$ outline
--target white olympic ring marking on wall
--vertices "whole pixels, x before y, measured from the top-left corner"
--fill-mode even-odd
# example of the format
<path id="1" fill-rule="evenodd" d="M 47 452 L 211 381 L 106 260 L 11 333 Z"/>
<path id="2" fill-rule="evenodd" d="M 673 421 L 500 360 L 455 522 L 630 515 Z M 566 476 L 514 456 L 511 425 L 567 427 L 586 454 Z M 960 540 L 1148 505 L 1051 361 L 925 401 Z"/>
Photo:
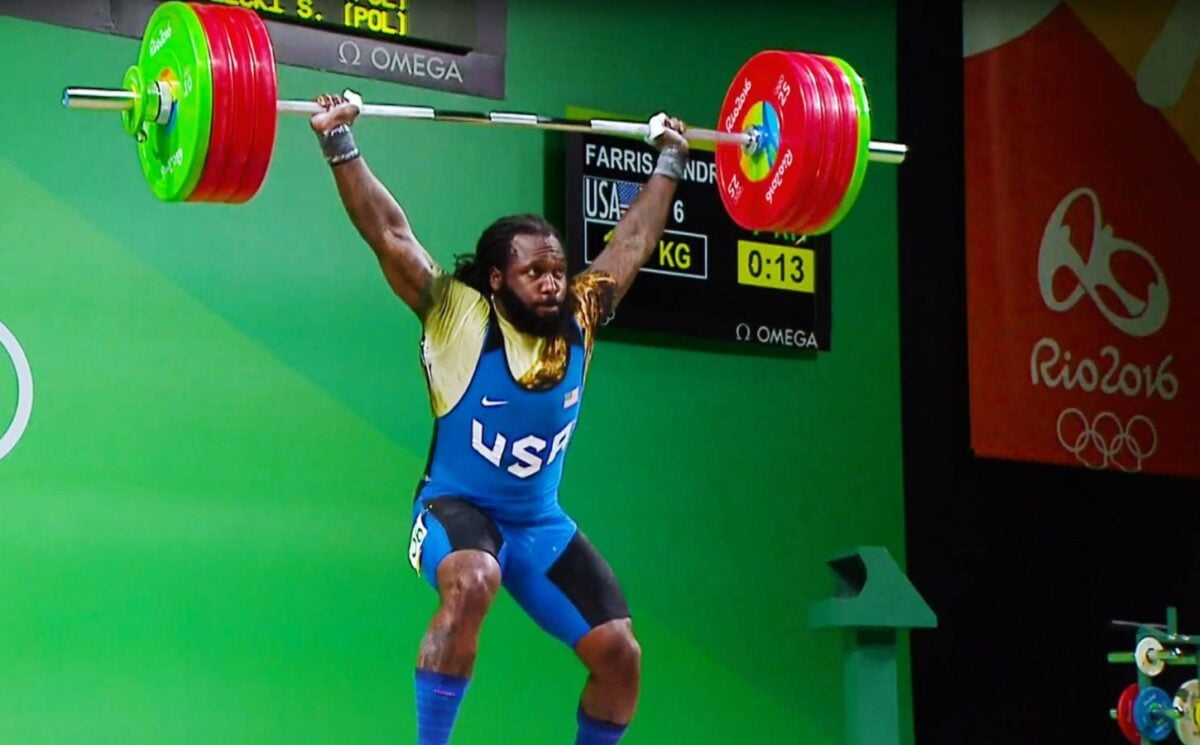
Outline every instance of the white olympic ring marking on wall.
<path id="1" fill-rule="evenodd" d="M 16 445 L 23 435 L 30 419 L 33 405 L 33 381 L 31 369 L 26 356 L 15 336 L 4 324 L 0 322 L 0 345 L 4 348 L 11 359 L 17 378 L 17 403 L 13 417 L 7 429 L 0 438 L 0 459 L 4 458 Z"/>
<path id="2" fill-rule="evenodd" d="M 1143 462 L 1155 453 L 1159 444 L 1157 432 L 1151 420 L 1142 415 L 1134 415 L 1124 426 L 1116 415 L 1109 411 L 1100 412 L 1089 422 L 1086 415 L 1078 409 L 1071 407 L 1061 411 L 1056 424 L 1056 430 L 1059 441 L 1067 451 L 1072 453 L 1083 465 L 1093 469 L 1103 469 L 1113 465 L 1126 472 L 1141 471 Z M 1064 433 L 1064 424 L 1070 418 L 1077 418 L 1081 426 L 1072 443 Z M 1140 434 L 1148 434 L 1150 439 L 1146 448 L 1134 428 L 1140 423 L 1146 429 Z M 1090 461 L 1084 454 L 1093 449 L 1100 455 L 1100 463 Z M 1126 452 L 1133 460 L 1132 465 L 1122 462 L 1119 457 Z M 1112 432 L 1107 434 L 1100 429 L 1111 422 Z"/>

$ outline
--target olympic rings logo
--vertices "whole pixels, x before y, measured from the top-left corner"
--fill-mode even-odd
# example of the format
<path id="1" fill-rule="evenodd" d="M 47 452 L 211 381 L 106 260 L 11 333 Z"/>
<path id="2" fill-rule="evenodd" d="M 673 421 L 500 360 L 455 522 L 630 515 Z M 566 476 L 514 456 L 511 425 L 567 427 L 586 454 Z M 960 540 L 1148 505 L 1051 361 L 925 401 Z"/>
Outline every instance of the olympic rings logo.
<path id="1" fill-rule="evenodd" d="M 1090 469 L 1103 469 L 1113 466 L 1125 472 L 1141 472 L 1143 462 L 1156 452 L 1158 444 L 1158 434 L 1151 420 L 1142 415 L 1135 415 L 1125 424 L 1112 412 L 1105 411 L 1098 414 L 1090 421 L 1082 411 L 1072 407 L 1061 411 L 1056 424 L 1056 431 L 1060 444 L 1081 463 Z"/>
<path id="2" fill-rule="evenodd" d="M 11 452 L 23 435 L 31 417 L 33 402 L 33 381 L 31 369 L 26 356 L 15 336 L 4 324 L 0 323 L 0 345 L 11 359 L 17 380 L 17 404 L 11 421 L 0 437 L 0 460 Z"/>

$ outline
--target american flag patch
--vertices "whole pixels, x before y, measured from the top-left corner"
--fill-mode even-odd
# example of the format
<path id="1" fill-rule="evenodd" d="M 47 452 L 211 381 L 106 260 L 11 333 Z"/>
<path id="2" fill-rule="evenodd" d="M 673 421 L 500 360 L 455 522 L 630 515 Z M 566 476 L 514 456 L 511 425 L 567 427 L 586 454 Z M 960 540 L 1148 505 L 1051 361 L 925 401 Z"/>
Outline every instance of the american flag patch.
<path id="1" fill-rule="evenodd" d="M 640 192 L 642 187 L 641 183 L 619 180 L 614 181 L 617 189 L 618 201 L 622 217 Z"/>

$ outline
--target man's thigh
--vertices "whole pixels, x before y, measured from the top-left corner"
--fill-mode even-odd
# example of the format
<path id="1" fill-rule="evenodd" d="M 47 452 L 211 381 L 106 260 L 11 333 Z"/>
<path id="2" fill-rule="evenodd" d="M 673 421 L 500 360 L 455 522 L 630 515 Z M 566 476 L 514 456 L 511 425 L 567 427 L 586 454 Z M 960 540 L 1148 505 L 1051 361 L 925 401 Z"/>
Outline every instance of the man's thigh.
<path id="1" fill-rule="evenodd" d="M 515 528 L 502 524 L 508 556 L 502 576 L 503 584 L 521 607 L 546 631 L 572 648 L 588 631 L 611 620 L 630 617 L 627 602 L 611 567 L 581 531 L 566 517 L 546 525 Z"/>

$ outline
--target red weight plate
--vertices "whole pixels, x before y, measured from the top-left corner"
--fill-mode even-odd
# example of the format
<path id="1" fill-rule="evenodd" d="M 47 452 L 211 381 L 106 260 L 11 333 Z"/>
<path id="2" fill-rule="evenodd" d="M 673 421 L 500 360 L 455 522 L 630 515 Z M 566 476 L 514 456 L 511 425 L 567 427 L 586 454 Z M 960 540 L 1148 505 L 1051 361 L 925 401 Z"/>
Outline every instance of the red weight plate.
<path id="1" fill-rule="evenodd" d="M 252 10 L 236 7 L 220 7 L 218 16 L 230 41 L 232 52 L 233 108 L 233 131 L 230 157 L 219 189 L 214 191 L 213 201 L 228 202 L 238 192 L 247 167 L 252 146 L 252 135 L 256 113 L 256 103 L 253 55 L 250 36 L 246 30 L 247 18 L 258 19 Z"/>
<path id="2" fill-rule="evenodd" d="M 857 165 L 860 123 L 858 106 L 853 87 L 846 71 L 833 58 L 821 57 L 821 61 L 830 71 L 840 92 L 844 114 L 841 149 L 838 170 L 833 177 L 833 184 L 830 194 L 835 201 L 828 210 L 814 216 L 814 232 L 826 232 L 834 226 L 830 222 L 846 197 Z"/>
<path id="3" fill-rule="evenodd" d="M 849 173 L 846 169 L 847 131 L 853 125 L 853 99 L 847 100 L 842 85 L 841 71 L 833 63 L 818 55 L 803 55 L 801 62 L 814 72 L 820 85 L 822 98 L 826 105 L 827 117 L 824 128 L 825 135 L 818 175 L 808 198 L 797 209 L 791 222 L 791 231 L 807 235 L 814 234 L 840 204 L 849 180 Z"/>
<path id="4" fill-rule="evenodd" d="M 815 95 L 815 81 L 798 77 L 799 69 L 791 62 L 788 52 L 764 51 L 755 55 L 741 67 L 726 95 L 718 122 L 719 130 L 727 132 L 745 132 L 750 124 L 751 112 L 758 103 L 774 108 L 779 124 L 779 148 L 769 173 L 759 180 L 751 180 L 742 167 L 742 149 L 735 145 L 718 145 L 716 156 L 718 188 L 725 208 L 735 223 L 748 230 L 768 230 L 782 222 L 794 206 L 797 194 L 803 190 L 809 178 L 812 155 L 819 152 L 821 130 L 809 124 L 820 122 L 823 113 L 820 98 Z"/>
<path id="5" fill-rule="evenodd" d="M 248 201 L 257 193 L 265 178 L 273 150 L 278 116 L 277 105 L 277 77 L 272 43 L 266 26 L 257 15 L 250 13 L 243 27 L 251 39 L 253 74 L 256 110 L 248 161 L 239 186 L 228 201 L 238 203 Z"/>
<path id="6" fill-rule="evenodd" d="M 822 182 L 828 167 L 829 156 L 828 152 L 832 121 L 837 113 L 825 90 L 826 81 L 821 76 L 821 71 L 808 64 L 805 56 L 788 53 L 790 61 L 795 70 L 796 83 L 810 100 L 809 105 L 813 114 L 807 122 L 807 131 L 803 133 L 806 144 L 805 156 L 800 178 L 796 183 L 794 189 L 786 193 L 788 208 L 786 216 L 774 229 L 781 232 L 804 232 L 797 228 L 804 226 L 803 217 L 811 211 L 812 205 L 822 192 Z"/>
<path id="7" fill-rule="evenodd" d="M 232 51 L 228 37 L 217 16 L 218 9 L 198 3 L 190 3 L 204 28 L 210 52 L 213 92 L 213 119 L 207 158 L 200 180 L 187 199 L 192 202 L 212 202 L 214 194 L 221 184 L 230 158 L 234 136 L 231 110 L 234 104 L 232 97 L 233 92 L 231 62 Z"/>
<path id="8" fill-rule="evenodd" d="M 718 192 L 728 214 L 735 223 L 744 228 L 752 230 L 764 227 L 756 222 L 743 203 L 750 201 L 745 191 L 749 180 L 743 172 L 740 163 L 742 148 L 736 145 L 717 142 L 715 149 L 715 158 Z M 718 119 L 717 129 L 724 132 L 742 132 L 742 120 L 753 105 L 752 93 L 761 98 L 759 91 L 765 84 L 759 69 L 767 65 L 762 56 L 768 53 L 764 52 L 751 58 L 737 72 L 723 100 Z"/>
<path id="9" fill-rule="evenodd" d="M 815 218 L 818 212 L 836 207 L 832 188 L 835 180 L 843 146 L 842 140 L 846 116 L 837 81 L 817 55 L 805 55 L 804 62 L 818 79 L 822 97 L 826 105 L 825 138 L 822 144 L 822 156 L 817 178 L 814 182 L 811 198 L 806 201 L 804 210 L 797 210 L 794 228 L 805 235 L 812 235 L 819 224 Z"/>
<path id="10" fill-rule="evenodd" d="M 828 224 L 846 197 L 857 163 L 858 154 L 859 120 L 858 103 L 851 83 L 845 70 L 832 59 L 823 56 L 818 59 L 829 70 L 837 85 L 844 113 L 839 151 L 840 155 L 829 193 L 832 203 L 828 208 L 814 212 L 811 222 L 814 235 L 826 232 L 834 226 Z"/>
<path id="11" fill-rule="evenodd" d="M 816 203 L 824 198 L 825 190 L 832 159 L 831 145 L 840 111 L 839 101 L 831 98 L 832 82 L 823 68 L 809 61 L 810 55 L 799 53 L 786 53 L 795 70 L 796 80 L 801 89 L 816 102 L 814 109 L 820 111 L 820 117 L 808 122 L 809 132 L 805 133 L 809 146 L 805 161 L 804 180 L 791 194 L 788 211 L 782 220 L 771 228 L 776 231 L 807 234 L 811 225 L 809 217 Z"/>
<path id="12" fill-rule="evenodd" d="M 788 194 L 788 211 L 782 221 L 773 227 L 775 231 L 804 233 L 806 214 L 811 211 L 813 203 L 822 193 L 822 182 L 828 168 L 831 124 L 837 113 L 827 95 L 823 71 L 810 65 L 807 60 L 807 55 L 796 53 L 787 53 L 791 64 L 795 70 L 795 80 L 806 97 L 811 97 L 810 108 L 816 114 L 807 121 L 807 131 L 803 133 L 806 144 L 803 173 L 803 177 Z"/>
<path id="13" fill-rule="evenodd" d="M 818 192 L 819 181 L 822 174 L 822 164 L 826 157 L 829 121 L 832 114 L 818 75 L 818 71 L 809 66 L 803 53 L 787 52 L 788 61 L 795 69 L 794 77 L 796 86 L 807 97 L 811 97 L 820 108 L 821 118 L 806 122 L 805 138 L 807 143 L 803 184 L 797 189 L 784 217 L 770 229 L 781 232 L 800 232 L 805 214 L 811 207 L 811 201 Z M 796 132 L 785 133 L 795 139 Z"/>
<path id="14" fill-rule="evenodd" d="M 1133 745 L 1141 745 L 1141 735 L 1134 721 L 1133 712 L 1134 704 L 1139 692 L 1139 685 L 1131 684 L 1124 689 L 1119 697 L 1117 708 L 1117 723 L 1123 735 Z"/>

